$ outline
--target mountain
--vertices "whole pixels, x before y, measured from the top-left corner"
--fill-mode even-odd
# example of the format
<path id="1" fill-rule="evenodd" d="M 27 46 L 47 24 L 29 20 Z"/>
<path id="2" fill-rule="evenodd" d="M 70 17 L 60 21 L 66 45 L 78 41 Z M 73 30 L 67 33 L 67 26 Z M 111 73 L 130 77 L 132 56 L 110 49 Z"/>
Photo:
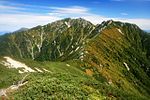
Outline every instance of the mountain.
<path id="1" fill-rule="evenodd" d="M 19 29 L 14 32 L 20 32 L 27 31 L 29 29 L 27 28 L 23 27 Z"/>
<path id="2" fill-rule="evenodd" d="M 84 59 L 87 63 L 86 62 L 86 66 L 88 66 L 88 69 L 92 71 L 96 68 L 98 72 L 102 74 L 102 76 L 106 77 L 106 79 L 112 83 L 118 85 L 116 86 L 124 88 L 124 90 L 128 91 L 132 91 L 132 93 L 137 92 L 136 89 L 138 89 L 140 94 L 141 93 L 146 94 L 146 92 L 149 93 L 149 78 L 150 74 L 149 73 L 149 69 L 150 65 L 148 57 L 149 57 L 149 49 L 148 44 L 150 43 L 147 34 L 145 33 L 135 25 L 127 23 L 116 22 L 110 21 L 106 21 L 108 22 L 104 22 L 104 26 L 105 24 L 107 26 L 104 30 L 100 32 L 101 34 L 90 41 L 87 45 L 86 51 L 87 53 Z M 148 41 L 145 41 L 145 37 L 146 39 Z M 103 25 L 103 23 L 102 24 L 99 26 Z"/>
<path id="3" fill-rule="evenodd" d="M 94 29 L 94 25 L 91 23 L 85 20 L 81 19 L 68 19 L 70 18 L 66 19 L 42 26 L 38 26 L 26 31 L 20 32 L 15 32 L 8 36 L 2 36 L 6 38 L 1 39 L 1 44 L 1 45 L 5 45 L 5 46 L 1 46 L 1 50 L 6 52 L 1 52 L 0 55 L 6 55 L 24 58 L 36 59 L 43 60 L 64 60 L 74 58 L 78 58 L 79 54 L 78 54 L 75 52 L 81 50 L 81 47 L 84 42 L 85 38 L 88 38 L 88 36 L 93 29 Z M 11 41 L 6 43 L 2 43 L 3 42 L 4 42 L 5 41 Z M 10 48 L 8 48 L 4 47 L 6 46 Z M 14 51 L 15 49 L 15 55 L 14 53 L 13 49 Z M 69 54 L 70 52 L 70 56 Z"/>
<path id="4" fill-rule="evenodd" d="M 81 18 L 77 19 L 66 18 L 43 26 L 37 26 L 28 30 L 20 31 L 13 32 L 13 33 L 0 36 L 0 61 L 4 63 L 0 64 L 3 74 L 0 74 L 7 78 L 0 79 L 5 82 L 5 87 L 9 85 L 14 80 L 19 80 L 17 72 L 12 70 L 8 73 L 10 73 L 7 77 L 5 71 L 11 70 L 4 67 L 8 61 L 18 62 L 11 59 L 12 58 L 22 62 L 29 66 L 36 72 L 43 72 L 45 68 L 49 70 L 48 72 L 40 73 L 33 73 L 26 79 L 29 83 L 17 91 L 8 95 L 13 96 L 17 99 L 37 99 L 41 98 L 50 99 L 59 99 L 57 98 L 68 99 L 70 98 L 75 99 L 91 99 L 89 100 L 108 99 L 135 100 L 148 100 L 150 97 L 150 69 L 150 35 L 139 28 L 136 24 L 124 23 L 117 21 L 109 20 L 97 25 L 93 25 L 92 23 Z M 8 76 L 11 75 L 15 76 L 18 79 L 10 78 L 11 82 L 7 84 Z M 26 72 L 20 75 L 28 74 Z M 16 65 L 10 65 L 15 67 Z M 18 71 L 22 71 L 19 68 Z"/>

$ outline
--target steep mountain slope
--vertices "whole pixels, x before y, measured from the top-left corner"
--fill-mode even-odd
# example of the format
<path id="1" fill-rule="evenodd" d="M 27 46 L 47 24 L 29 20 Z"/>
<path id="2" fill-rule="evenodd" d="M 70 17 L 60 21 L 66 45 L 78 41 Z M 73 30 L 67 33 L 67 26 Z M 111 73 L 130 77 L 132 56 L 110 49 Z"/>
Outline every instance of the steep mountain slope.
<path id="1" fill-rule="evenodd" d="M 29 84 L 17 92 L 13 94 L 16 98 L 22 97 L 27 99 L 26 97 L 33 99 L 42 98 L 47 95 L 45 99 L 59 98 L 63 98 L 64 94 L 63 93 L 67 92 L 64 98 L 69 99 L 69 98 L 76 99 L 89 99 L 93 100 L 102 99 L 119 99 L 124 100 L 128 99 L 133 100 L 133 99 L 146 100 L 150 97 L 150 57 L 150 51 L 149 47 L 150 39 L 150 35 L 141 30 L 139 27 L 133 24 L 125 23 L 109 20 L 110 21 L 105 21 L 100 24 L 96 26 L 89 22 L 81 18 L 77 19 L 73 19 L 67 18 L 68 19 L 61 20 L 42 26 L 38 26 L 23 32 L 17 32 L 9 34 L 4 35 L 0 37 L 0 56 L 4 59 L 3 57 L 6 56 L 12 57 L 19 60 L 23 60 L 26 64 L 30 64 L 31 67 L 48 68 L 52 70 L 56 68 L 54 71 L 55 74 L 45 74 L 47 73 L 40 74 L 36 73 L 32 74 L 29 80 Z M 44 86 L 51 88 L 51 82 L 54 82 L 54 86 L 53 89 L 57 91 L 45 90 Z M 40 95 L 36 95 L 37 91 L 41 93 Z M 54 66 L 48 66 L 52 63 L 54 63 Z M 46 61 L 56 61 L 54 62 L 44 62 Z M 59 61 L 64 61 L 58 65 Z M 69 92 L 75 89 L 75 91 L 71 93 Z M 65 65 L 63 63 L 71 63 Z M 62 92 L 59 88 L 63 88 Z M 67 74 L 60 73 L 62 72 L 67 73 Z M 72 87 L 73 84 L 76 87 Z M 57 92 L 60 95 L 56 95 Z M 57 85 L 60 86 L 58 89 Z M 33 60 L 37 62 L 31 61 Z M 39 64 L 42 63 L 43 65 Z M 90 82 L 88 81 L 93 80 Z"/>
<path id="2" fill-rule="evenodd" d="M 142 34 L 141 35 L 142 39 L 142 43 L 144 48 L 147 53 L 146 54 L 148 59 L 150 59 L 150 44 L 149 46 L 150 42 L 150 33 L 144 33 Z"/>
<path id="3" fill-rule="evenodd" d="M 68 18 L 63 20 L 62 20 L 51 23 L 44 26 L 38 26 L 29 30 L 21 32 L 13 33 L 11 35 L 7 36 L 3 36 L 0 42 L 2 46 L 0 47 L 2 52 L 0 52 L 0 55 L 9 55 L 21 58 L 28 58 L 42 60 L 65 60 L 74 58 L 78 58 L 80 55 L 79 53 L 75 53 L 82 51 L 82 45 L 84 44 L 84 40 L 88 37 L 94 28 L 94 25 L 87 21 L 83 19 L 72 19 Z M 13 50 L 15 50 L 15 54 L 14 52 Z"/>
<path id="4" fill-rule="evenodd" d="M 93 39 L 89 40 L 89 42 L 86 47 L 86 52 L 84 60 L 87 63 L 82 66 L 87 67 L 85 70 L 89 69 L 87 70 L 93 71 L 93 76 L 95 72 L 94 73 L 95 68 L 96 68 L 98 72 L 102 74 L 112 85 L 116 85 L 126 91 L 129 91 L 138 95 L 144 95 L 150 92 L 149 88 L 150 86 L 150 82 L 149 73 L 150 64 L 145 54 L 146 53 L 143 49 L 140 35 L 145 33 L 141 30 L 135 25 L 126 23 L 108 21 L 107 22 L 103 22 L 102 24 L 106 24 L 107 27 L 102 31 L 101 30 L 101 34 Z"/>

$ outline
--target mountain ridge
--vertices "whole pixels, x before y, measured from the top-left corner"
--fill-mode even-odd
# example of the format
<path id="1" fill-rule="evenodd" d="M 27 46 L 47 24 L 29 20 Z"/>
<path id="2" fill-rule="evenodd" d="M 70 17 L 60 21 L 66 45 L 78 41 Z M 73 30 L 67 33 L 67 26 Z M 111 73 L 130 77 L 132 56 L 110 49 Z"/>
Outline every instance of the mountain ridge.
<path id="1" fill-rule="evenodd" d="M 84 74 L 90 76 L 101 84 L 107 87 L 106 85 L 110 86 L 112 89 L 116 89 L 116 91 L 122 91 L 123 94 L 116 93 L 115 91 L 107 90 L 112 92 L 110 97 L 107 98 L 119 98 L 124 99 L 124 95 L 128 96 L 132 100 L 132 98 L 137 99 L 139 98 L 145 100 L 147 100 L 143 98 L 149 98 L 150 92 L 149 88 L 150 86 L 150 69 L 149 71 L 150 65 L 150 50 L 149 48 L 150 38 L 149 34 L 140 29 L 137 25 L 128 23 L 124 23 L 117 21 L 110 20 L 102 22 L 101 24 L 93 25 L 92 23 L 81 18 L 75 19 L 66 18 L 66 19 L 61 20 L 54 22 L 48 24 L 43 26 L 37 26 L 26 31 L 20 32 L 16 32 L 0 36 L 0 57 L 7 56 L 18 59 L 27 59 L 32 61 L 38 61 L 36 63 L 39 67 L 39 63 L 50 62 L 71 62 L 75 63 L 76 68 L 80 69 Z M 75 66 L 70 64 L 70 65 L 66 64 L 67 67 Z M 28 91 L 29 87 L 24 90 Z"/>
<path id="2" fill-rule="evenodd" d="M 70 26 L 68 27 L 67 22 L 68 20 L 68 23 L 73 23 L 73 19 L 74 21 L 76 20 L 78 23 L 81 22 L 80 24 L 83 26 L 88 23 L 93 27 L 93 29 L 89 29 L 89 33 L 90 31 L 94 31 L 90 33 L 92 34 L 89 34 L 90 39 L 91 38 L 93 34 L 95 37 L 95 33 L 96 34 L 105 28 L 107 26 L 108 28 L 110 24 L 113 24 L 113 22 L 117 24 L 120 23 L 120 24 L 122 28 L 124 24 L 125 25 L 129 23 L 121 23 L 116 21 L 116 22 L 111 20 L 105 21 L 101 23 L 103 24 L 97 25 L 96 26 L 92 24 L 92 23 L 81 18 L 77 19 L 75 19 L 65 18 L 67 19 L 57 21 L 43 26 L 37 26 L 33 28 L 32 28 L 29 30 L 24 31 L 22 34 L 27 35 L 28 35 L 27 38 L 28 38 L 28 36 L 32 39 L 33 37 L 34 39 L 34 35 L 38 37 L 36 38 L 40 38 L 37 41 L 40 42 L 42 41 L 43 43 L 42 36 L 44 33 L 42 35 L 42 29 L 43 31 L 42 27 L 51 27 L 52 29 L 46 28 L 50 30 L 44 30 L 43 32 L 47 31 L 51 30 L 54 30 L 54 33 L 53 31 L 47 32 L 46 33 L 45 35 L 51 35 L 53 34 L 53 36 L 49 36 L 49 37 L 53 37 L 53 40 L 52 38 L 50 39 L 54 41 L 54 37 L 55 39 L 58 33 L 58 36 L 61 32 L 62 30 L 63 32 L 63 26 L 64 28 L 64 30 L 69 30 L 66 28 L 71 28 L 69 27 L 72 25 L 68 25 Z M 41 48 L 42 43 L 36 43 L 37 47 L 33 47 L 36 48 L 38 49 L 39 52 L 42 48 Z M 32 59 L 35 59 L 33 54 L 31 53 L 27 55 L 29 56 L 32 57 Z M 53 28 L 53 26 L 55 28 L 55 27 L 59 27 L 58 31 L 57 29 L 54 29 Z M 139 28 L 135 25 L 133 24 L 130 26 L 136 26 L 134 27 Z M 13 32 L 18 34 L 20 33 L 18 32 Z M 28 51 L 30 50 L 27 51 L 32 52 L 32 50 Z M 81 24 L 85 23 L 84 24 L 84 25 Z M 59 24 L 61 26 L 58 26 Z M 59 28 L 62 27 L 62 29 Z M 32 45 L 32 43 L 29 44 Z M 38 33 L 33 33 L 36 32 Z M 36 41 L 32 41 L 35 42 L 36 42 Z M 55 26 L 56 24 L 57 26 Z M 83 33 L 85 33 L 84 31 Z M 63 34 L 65 33 L 61 33 Z M 80 33 L 79 35 L 81 35 Z M 45 37 L 47 36 L 43 36 Z M 71 21 L 72 19 L 72 22 Z M 35 30 L 37 31 L 34 31 Z"/>

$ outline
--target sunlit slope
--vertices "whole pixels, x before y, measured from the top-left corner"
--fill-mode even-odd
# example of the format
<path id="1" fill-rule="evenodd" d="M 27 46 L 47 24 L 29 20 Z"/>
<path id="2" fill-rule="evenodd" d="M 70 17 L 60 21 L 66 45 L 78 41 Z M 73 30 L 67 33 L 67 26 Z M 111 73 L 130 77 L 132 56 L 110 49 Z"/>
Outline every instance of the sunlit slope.
<path id="1" fill-rule="evenodd" d="M 81 68 L 86 67 L 85 71 L 89 69 L 98 80 L 97 76 L 95 76 L 95 72 L 99 72 L 103 77 L 105 77 L 108 82 L 112 85 L 114 85 L 124 90 L 132 93 L 136 95 L 149 95 L 150 90 L 149 89 L 150 85 L 149 70 L 150 65 L 146 55 L 147 52 L 143 50 L 141 39 L 143 39 L 139 36 L 144 32 L 140 30 L 136 25 L 125 23 L 109 21 L 104 24 L 108 25 L 98 36 L 93 39 L 90 39 L 86 45 L 85 54 L 84 60 L 85 62 Z"/>

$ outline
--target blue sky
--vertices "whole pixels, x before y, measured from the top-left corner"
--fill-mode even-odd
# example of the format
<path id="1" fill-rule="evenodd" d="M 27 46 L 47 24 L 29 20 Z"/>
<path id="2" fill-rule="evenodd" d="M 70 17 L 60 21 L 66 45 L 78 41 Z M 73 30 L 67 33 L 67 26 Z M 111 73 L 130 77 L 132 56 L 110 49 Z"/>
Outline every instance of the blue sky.
<path id="1" fill-rule="evenodd" d="M 116 20 L 118 20 L 124 22 L 128 22 L 137 24 L 141 28 L 144 30 L 150 30 L 150 12 L 149 14 L 150 8 L 150 0 L 0 0 L 0 34 L 5 32 L 9 32 L 14 31 L 22 27 L 25 27 L 30 28 L 38 25 L 42 25 L 61 19 L 68 17 L 74 18 L 78 18 L 81 17 L 92 22 L 93 24 L 97 24 L 102 22 L 102 21 L 111 19 Z"/>

